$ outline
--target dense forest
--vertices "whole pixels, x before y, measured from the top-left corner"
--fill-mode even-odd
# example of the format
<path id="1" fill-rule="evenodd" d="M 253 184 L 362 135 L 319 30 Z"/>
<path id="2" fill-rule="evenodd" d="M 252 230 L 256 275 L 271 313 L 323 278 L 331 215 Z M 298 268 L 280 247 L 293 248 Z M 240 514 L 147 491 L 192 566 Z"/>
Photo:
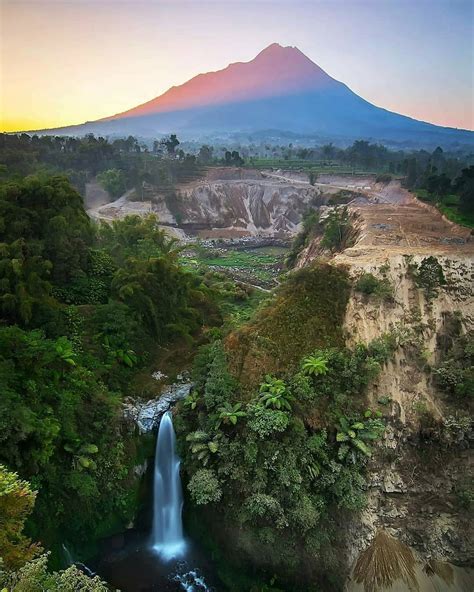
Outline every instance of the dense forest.
<path id="1" fill-rule="evenodd" d="M 215 290 L 204 283 L 203 278 L 184 270 L 177 261 L 176 245 L 157 228 L 156 219 L 131 217 L 110 225 L 94 226 L 85 213 L 81 197 L 63 176 L 38 176 L 2 184 L 0 191 L 1 246 L 0 279 L 0 304 L 2 320 L 0 328 L 0 427 L 1 499 L 8 514 L 1 513 L 0 554 L 7 570 L 15 569 L 39 553 L 40 547 L 57 549 L 58 543 L 70 540 L 84 546 L 128 523 L 136 510 L 138 493 L 129 475 L 140 451 L 132 434 L 123 430 L 120 402 L 134 373 L 148 363 L 151 352 L 177 338 L 192 342 L 204 324 L 220 322 Z M 21 535 L 21 525 L 33 509 L 26 528 L 35 545 Z M 10 471 L 16 472 L 31 485 L 17 479 Z M 32 569 L 41 571 L 45 563 L 41 561 Z"/>

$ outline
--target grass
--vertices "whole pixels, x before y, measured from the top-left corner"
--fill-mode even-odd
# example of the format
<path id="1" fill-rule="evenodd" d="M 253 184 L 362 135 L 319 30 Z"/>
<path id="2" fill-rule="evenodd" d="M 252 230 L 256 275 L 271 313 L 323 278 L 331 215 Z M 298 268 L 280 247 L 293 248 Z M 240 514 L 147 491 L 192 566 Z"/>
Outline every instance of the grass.
<path id="1" fill-rule="evenodd" d="M 463 226 L 470 228 L 474 228 L 474 215 L 469 215 L 459 211 L 459 196 L 452 194 L 439 198 L 430 194 L 425 190 L 417 190 L 416 194 L 419 199 L 425 202 L 430 203 L 436 207 L 443 215 L 451 221 Z"/>
<path id="2" fill-rule="evenodd" d="M 310 353 L 317 348 L 343 345 L 343 320 L 349 296 L 350 288 L 347 272 L 343 269 L 326 264 L 317 264 L 312 267 L 292 273 L 267 305 L 257 310 L 251 321 L 229 335 L 226 340 L 232 371 L 247 386 L 252 387 L 258 384 L 266 373 L 281 375 L 296 368 L 302 356 Z"/>
<path id="3" fill-rule="evenodd" d="M 283 268 L 284 260 L 289 251 L 286 247 L 269 246 L 263 247 L 250 248 L 243 250 L 238 250 L 230 247 L 211 250 L 207 253 L 200 249 L 190 249 L 186 256 L 181 257 L 183 264 L 204 271 L 208 268 L 216 271 L 220 271 L 243 283 L 256 284 L 269 288 L 276 285 L 275 280 Z"/>

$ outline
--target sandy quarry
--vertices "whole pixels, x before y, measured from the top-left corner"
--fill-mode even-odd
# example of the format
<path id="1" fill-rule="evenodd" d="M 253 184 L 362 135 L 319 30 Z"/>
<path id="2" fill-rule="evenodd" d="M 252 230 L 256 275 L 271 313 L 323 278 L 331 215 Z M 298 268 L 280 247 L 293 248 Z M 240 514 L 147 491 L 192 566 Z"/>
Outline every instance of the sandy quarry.
<path id="1" fill-rule="evenodd" d="M 107 197 L 97 184 L 88 184 L 86 198 L 89 214 L 96 219 L 112 220 L 132 214 L 145 215 L 153 212 L 169 230 L 183 239 L 188 234 L 210 237 L 238 238 L 255 235 L 269 236 L 284 235 L 290 237 L 299 231 L 302 215 L 309 203 L 321 205 L 333 194 L 341 190 L 353 191 L 355 197 L 349 206 L 356 215 L 358 236 L 356 245 L 336 257 L 341 262 L 355 257 L 383 259 L 387 253 L 407 252 L 418 253 L 459 253 L 474 255 L 474 243 L 469 230 L 449 222 L 434 208 L 419 201 L 395 180 L 387 184 L 375 183 L 374 176 L 320 175 L 315 186 L 311 186 L 305 173 L 282 171 L 260 171 L 227 167 L 209 168 L 206 177 L 178 187 L 184 209 L 180 229 L 157 189 L 148 201 L 132 201 L 132 191 L 112 202 L 106 203 Z"/>

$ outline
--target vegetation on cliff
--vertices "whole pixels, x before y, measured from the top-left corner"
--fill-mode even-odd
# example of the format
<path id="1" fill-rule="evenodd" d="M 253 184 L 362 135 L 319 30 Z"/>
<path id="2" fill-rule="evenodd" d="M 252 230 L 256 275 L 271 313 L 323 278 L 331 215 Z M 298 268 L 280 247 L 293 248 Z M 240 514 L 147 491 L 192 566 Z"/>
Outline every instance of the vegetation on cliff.
<path id="1" fill-rule="evenodd" d="M 342 324 L 350 286 L 345 271 L 328 265 L 320 264 L 292 275 L 277 293 L 272 303 L 258 310 L 253 318 L 222 341 L 215 341 L 200 349 L 194 365 L 195 390 L 180 406 L 175 422 L 187 478 L 190 504 L 205 508 L 200 513 L 230 563 L 245 573 L 253 565 L 266 574 L 276 574 L 280 583 L 297 582 L 301 590 L 324 573 L 325 585 L 337 585 L 340 576 L 331 568 L 338 548 L 333 517 L 337 511 L 341 519 L 364 506 L 365 465 L 372 453 L 370 444 L 382 436 L 384 428 L 381 411 L 367 409 L 364 394 L 367 385 L 377 374 L 396 346 L 396 337 L 389 335 L 366 346 L 361 344 L 351 350 L 344 347 Z M 223 568 L 221 575 L 231 590 L 247 590 L 250 580 L 230 574 Z"/>

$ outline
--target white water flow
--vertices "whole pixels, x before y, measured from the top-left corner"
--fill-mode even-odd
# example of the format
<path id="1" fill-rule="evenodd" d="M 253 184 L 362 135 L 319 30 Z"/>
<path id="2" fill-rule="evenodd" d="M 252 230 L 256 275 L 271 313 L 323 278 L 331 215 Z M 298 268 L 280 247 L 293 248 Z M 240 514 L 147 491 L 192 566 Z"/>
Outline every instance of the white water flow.
<path id="1" fill-rule="evenodd" d="M 67 565 L 68 567 L 74 565 L 80 568 L 84 573 L 90 577 L 95 577 L 96 573 L 91 570 L 84 564 L 80 562 L 74 560 L 72 555 L 70 551 L 63 542 L 62 546 Z"/>
<path id="2" fill-rule="evenodd" d="M 182 519 L 182 512 L 183 500 L 180 476 L 180 461 L 176 451 L 176 439 L 172 422 L 171 412 L 167 411 L 162 417 L 158 432 L 154 472 L 154 489 L 152 542 L 153 548 L 160 554 L 163 559 L 168 560 L 182 556 L 185 552 L 186 544 L 183 536 Z"/>

